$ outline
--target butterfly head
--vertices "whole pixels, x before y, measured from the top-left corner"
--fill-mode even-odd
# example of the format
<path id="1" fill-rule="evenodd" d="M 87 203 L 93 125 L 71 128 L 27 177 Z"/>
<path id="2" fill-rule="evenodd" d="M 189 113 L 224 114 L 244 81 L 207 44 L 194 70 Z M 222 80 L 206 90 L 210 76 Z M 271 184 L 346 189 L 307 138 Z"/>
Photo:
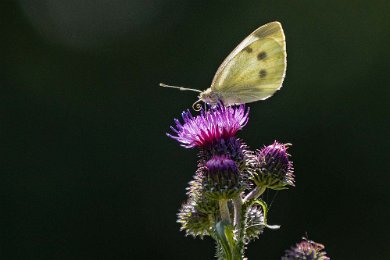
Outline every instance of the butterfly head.
<path id="1" fill-rule="evenodd" d="M 204 91 L 200 93 L 199 98 L 199 99 L 208 104 L 212 105 L 216 105 L 221 99 L 215 92 L 213 92 L 211 88 L 209 88 Z"/>

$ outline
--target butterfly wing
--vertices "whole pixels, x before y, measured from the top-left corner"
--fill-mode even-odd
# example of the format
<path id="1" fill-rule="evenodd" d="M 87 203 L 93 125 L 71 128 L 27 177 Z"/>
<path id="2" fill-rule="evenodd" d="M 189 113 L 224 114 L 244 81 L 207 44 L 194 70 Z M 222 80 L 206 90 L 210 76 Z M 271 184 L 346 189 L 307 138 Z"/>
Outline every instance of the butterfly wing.
<path id="1" fill-rule="evenodd" d="M 283 30 L 279 22 L 272 22 L 258 28 L 240 43 L 228 56 L 218 69 L 211 85 L 211 91 L 223 101 L 225 105 L 247 103 L 266 99 L 272 95 L 281 88 L 285 73 L 287 64 L 286 57 L 286 45 Z"/>

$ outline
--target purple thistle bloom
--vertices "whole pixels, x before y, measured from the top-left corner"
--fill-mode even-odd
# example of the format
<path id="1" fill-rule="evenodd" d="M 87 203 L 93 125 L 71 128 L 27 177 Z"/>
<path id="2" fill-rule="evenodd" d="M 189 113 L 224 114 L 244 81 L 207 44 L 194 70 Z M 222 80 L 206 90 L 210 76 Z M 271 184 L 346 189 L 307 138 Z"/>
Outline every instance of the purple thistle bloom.
<path id="1" fill-rule="evenodd" d="M 176 125 L 175 127 L 171 126 L 171 130 L 176 134 L 171 134 L 167 133 L 167 136 L 177 140 L 184 148 L 191 148 L 196 146 L 200 147 L 204 147 L 214 143 L 216 141 L 223 139 L 227 139 L 234 136 L 240 130 L 245 126 L 248 121 L 249 109 L 246 109 L 245 105 L 226 107 L 219 103 L 217 106 L 207 111 L 201 110 L 200 115 L 194 117 L 189 110 L 183 112 L 182 117 L 184 122 L 183 124 L 177 119 L 174 120 Z"/>

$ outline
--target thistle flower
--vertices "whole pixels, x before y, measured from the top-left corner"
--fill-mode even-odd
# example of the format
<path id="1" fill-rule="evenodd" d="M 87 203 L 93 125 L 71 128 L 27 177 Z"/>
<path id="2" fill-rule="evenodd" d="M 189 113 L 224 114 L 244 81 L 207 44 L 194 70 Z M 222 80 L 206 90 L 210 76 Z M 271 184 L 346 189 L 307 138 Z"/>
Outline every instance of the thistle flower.
<path id="1" fill-rule="evenodd" d="M 226 107 L 220 102 L 215 107 L 201 111 L 199 115 L 193 116 L 189 110 L 182 112 L 182 123 L 178 119 L 174 119 L 175 125 L 170 127 L 173 132 L 166 135 L 178 141 L 180 145 L 186 148 L 199 147 L 199 153 L 198 168 L 187 190 L 187 200 L 182 206 L 177 215 L 181 228 L 188 235 L 204 237 L 208 235 L 217 241 L 217 249 L 216 258 L 221 259 L 245 259 L 244 252 L 247 244 L 258 237 L 263 232 L 265 227 L 277 228 L 266 224 L 267 204 L 258 197 L 268 188 L 277 190 L 285 189 L 287 185 L 294 186 L 293 167 L 287 152 L 288 145 L 275 142 L 271 145 L 265 147 L 256 153 L 250 150 L 244 142 L 235 135 L 247 124 L 250 110 L 243 105 Z M 320 244 L 305 240 L 292 249 L 287 251 L 284 260 L 299 259 L 308 259 L 327 260 L 325 252 L 321 252 Z"/>
<path id="2" fill-rule="evenodd" d="M 267 146 L 260 150 L 257 155 L 258 163 L 258 167 L 254 174 L 252 174 L 251 178 L 257 186 L 270 188 L 276 190 L 285 189 L 287 185 L 294 186 L 293 163 L 289 160 L 290 155 L 287 153 L 288 145 L 279 143 L 276 141 L 271 145 Z"/>
<path id="3" fill-rule="evenodd" d="M 168 136 L 178 141 L 184 148 L 201 147 L 206 147 L 222 140 L 227 140 L 231 137 L 235 136 L 235 134 L 245 126 L 248 120 L 249 109 L 246 109 L 245 105 L 226 107 L 220 103 L 215 107 L 207 111 L 202 110 L 200 115 L 194 117 L 189 110 L 182 113 L 182 117 L 184 122 L 183 124 L 177 119 L 174 120 L 176 125 L 175 127 L 171 126 L 171 130 L 175 133 L 173 134 L 166 133 Z"/>
<path id="4" fill-rule="evenodd" d="M 304 239 L 299 243 L 298 243 L 290 249 L 285 251 L 285 255 L 280 259 L 285 260 L 328 260 L 331 259 L 327 256 L 325 251 L 323 251 L 325 247 L 321 244 L 305 239 L 307 238 L 302 238 Z"/>

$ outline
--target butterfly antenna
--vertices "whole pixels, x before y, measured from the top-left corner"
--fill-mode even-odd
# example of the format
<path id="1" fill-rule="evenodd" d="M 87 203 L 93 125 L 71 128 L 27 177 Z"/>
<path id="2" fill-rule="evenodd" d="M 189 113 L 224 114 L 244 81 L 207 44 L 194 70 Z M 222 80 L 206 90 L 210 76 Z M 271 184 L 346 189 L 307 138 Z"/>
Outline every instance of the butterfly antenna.
<path id="1" fill-rule="evenodd" d="M 195 89 L 182 87 L 176 86 L 172 86 L 162 83 L 158 84 L 162 87 L 169 88 L 173 88 L 178 89 L 182 91 L 192 91 L 196 92 L 201 93 L 202 91 Z"/>

